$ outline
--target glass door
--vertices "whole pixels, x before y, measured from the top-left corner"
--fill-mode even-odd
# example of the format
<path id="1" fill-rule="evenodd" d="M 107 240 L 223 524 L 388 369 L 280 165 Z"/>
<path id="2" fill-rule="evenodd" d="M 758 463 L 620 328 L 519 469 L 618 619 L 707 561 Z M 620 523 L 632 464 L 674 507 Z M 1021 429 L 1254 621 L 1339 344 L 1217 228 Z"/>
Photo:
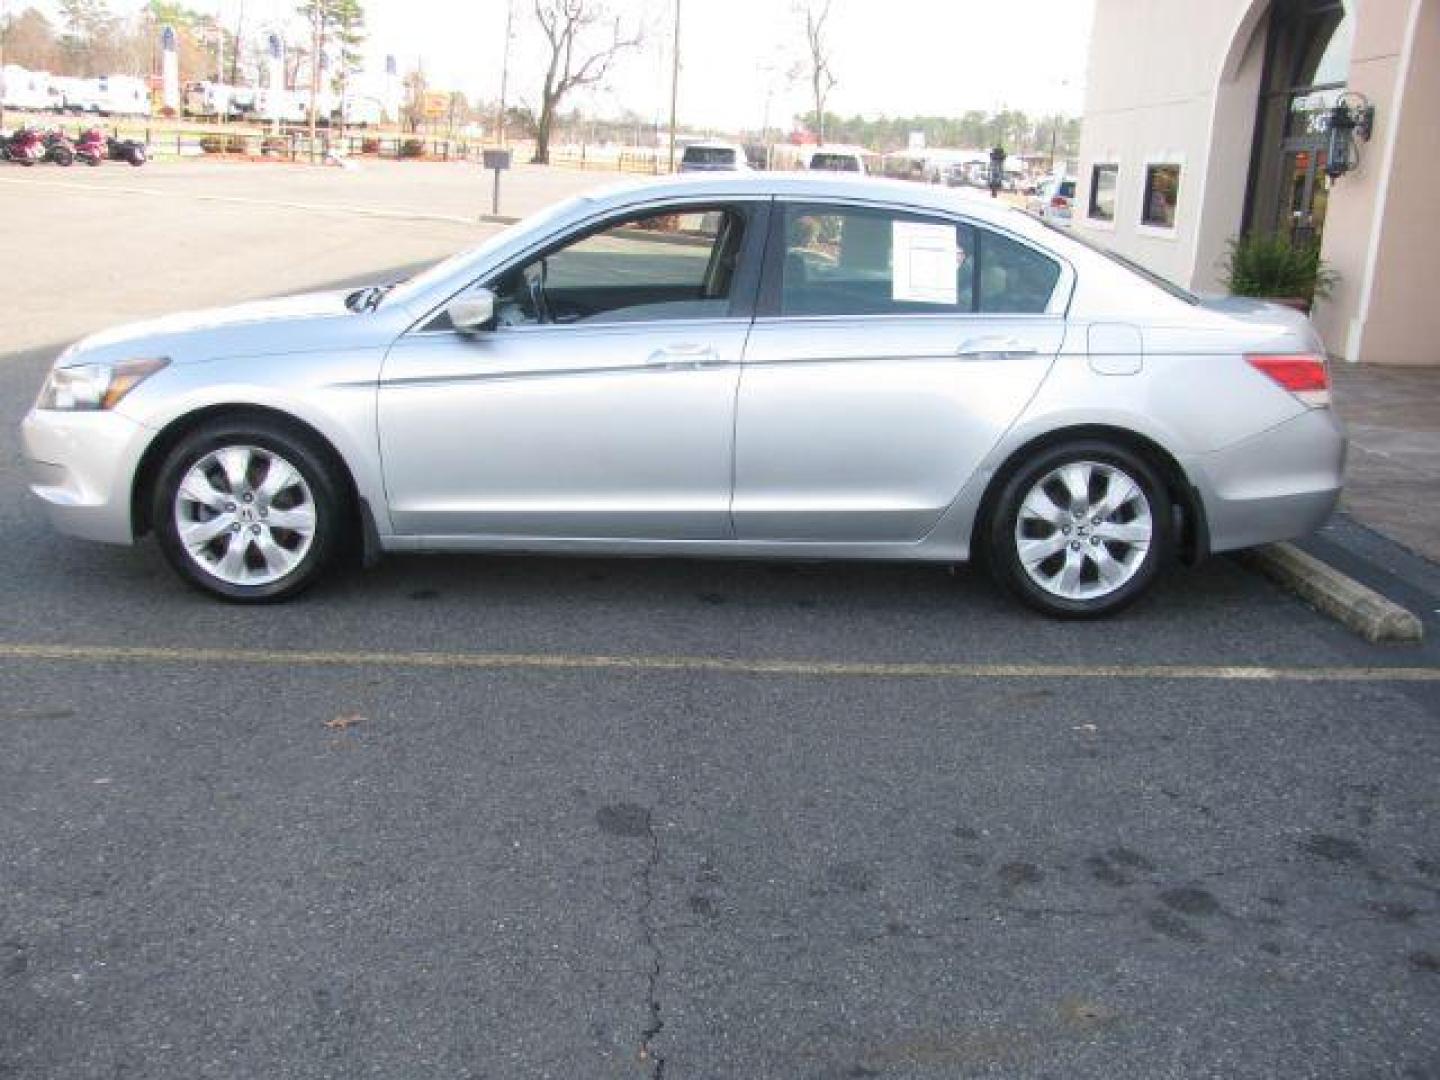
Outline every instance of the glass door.
<path id="1" fill-rule="evenodd" d="M 1302 149 L 1285 152 L 1284 168 L 1288 183 L 1286 209 L 1288 220 L 1276 223 L 1280 229 L 1288 229 L 1292 244 L 1299 246 L 1311 243 L 1318 239 L 1323 228 L 1328 201 L 1329 177 L 1325 174 L 1326 154 L 1323 149 Z"/>

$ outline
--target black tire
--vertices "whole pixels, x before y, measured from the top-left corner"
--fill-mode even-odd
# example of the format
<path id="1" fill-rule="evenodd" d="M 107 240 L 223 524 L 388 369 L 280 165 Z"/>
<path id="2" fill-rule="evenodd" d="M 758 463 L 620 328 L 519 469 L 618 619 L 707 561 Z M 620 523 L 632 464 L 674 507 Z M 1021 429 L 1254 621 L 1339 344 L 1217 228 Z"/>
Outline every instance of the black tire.
<path id="1" fill-rule="evenodd" d="M 56 164 L 62 167 L 68 167 L 72 165 L 74 161 L 74 154 L 69 150 L 62 148 L 58 148 L 53 153 L 53 159 Z"/>
<path id="2" fill-rule="evenodd" d="M 166 457 L 158 473 L 151 500 L 151 522 L 165 558 L 181 578 L 194 587 L 213 596 L 236 603 L 264 603 L 285 600 L 308 588 L 333 566 L 354 538 L 348 535 L 354 520 L 348 486 L 331 454 L 314 439 L 274 421 L 257 418 L 210 422 L 183 438 Z M 315 524 L 310 546 L 298 563 L 277 580 L 255 585 L 231 583 L 207 571 L 184 547 L 176 519 L 176 505 L 179 488 L 190 469 L 212 452 L 229 446 L 255 447 L 280 456 L 300 474 L 313 501 Z"/>
<path id="3" fill-rule="evenodd" d="M 1169 562 L 1173 548 L 1172 507 L 1167 491 L 1153 467 L 1142 457 L 1124 446 L 1098 439 L 1078 439 L 1046 447 L 1006 476 L 983 529 L 983 561 L 1000 584 L 1027 605 L 1050 616 L 1072 619 L 1095 618 L 1112 614 L 1135 602 L 1152 584 L 1162 566 Z M 1151 536 L 1128 579 L 1108 593 L 1087 598 L 1069 598 L 1041 586 L 1022 564 L 1017 536 L 1022 506 L 1036 485 L 1063 466 L 1090 463 L 1115 470 L 1134 481 L 1148 504 Z M 1088 536 L 1065 542 L 1069 547 L 1078 542 L 1097 543 L 1096 538 Z M 1082 517 L 1076 531 L 1095 527 Z M 1062 560 L 1066 557 L 1063 549 L 1053 557 Z M 1108 543 L 1101 542 L 1107 552 L 1114 552 Z"/>
<path id="4" fill-rule="evenodd" d="M 139 167 L 145 164 L 147 158 L 146 151 L 142 148 L 137 146 L 130 148 L 127 154 L 127 159 L 132 167 Z"/>

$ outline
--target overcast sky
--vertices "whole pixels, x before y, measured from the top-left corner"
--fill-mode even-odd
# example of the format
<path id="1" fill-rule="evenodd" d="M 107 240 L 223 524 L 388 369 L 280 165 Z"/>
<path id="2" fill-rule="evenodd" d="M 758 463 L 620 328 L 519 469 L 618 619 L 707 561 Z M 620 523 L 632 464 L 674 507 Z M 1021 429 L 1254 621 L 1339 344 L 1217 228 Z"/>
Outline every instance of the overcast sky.
<path id="1" fill-rule="evenodd" d="M 832 65 L 838 80 L 830 98 L 830 110 L 846 115 L 958 114 L 970 109 L 1018 108 L 1033 113 L 1080 113 L 1093 0 L 833 0 L 831 20 Z M 807 85 L 787 83 L 786 73 L 804 54 L 803 25 L 789 0 L 682 0 L 680 113 L 682 122 L 694 126 L 757 127 L 765 120 L 768 97 L 770 124 L 779 126 L 809 107 Z M 430 85 L 492 100 L 499 92 L 507 0 L 366 0 L 372 67 L 378 75 L 388 54 L 394 54 L 403 73 L 422 59 Z M 610 0 L 609 7 L 631 25 L 638 22 L 648 31 L 644 46 L 619 60 L 606 89 L 586 94 L 580 103 L 613 114 L 629 107 L 647 118 L 668 115 L 669 69 L 675 0 Z M 532 0 L 513 0 L 515 17 L 509 99 L 536 105 L 542 66 Z M 286 0 L 244 0 L 247 25 L 288 15 L 296 5 Z M 232 27 L 243 0 L 188 0 L 194 8 L 219 12 Z M 116 11 L 135 10 L 143 0 L 110 0 Z M 1 0 L 13 11 L 27 0 Z"/>

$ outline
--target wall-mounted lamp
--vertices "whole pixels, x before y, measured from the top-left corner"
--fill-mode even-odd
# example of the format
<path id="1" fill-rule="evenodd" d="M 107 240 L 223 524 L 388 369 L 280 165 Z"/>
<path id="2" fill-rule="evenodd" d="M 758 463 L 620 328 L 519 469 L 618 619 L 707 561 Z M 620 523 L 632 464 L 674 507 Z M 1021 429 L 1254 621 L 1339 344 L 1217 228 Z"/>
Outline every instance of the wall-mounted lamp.
<path id="1" fill-rule="evenodd" d="M 1360 160 L 1358 141 L 1369 141 L 1373 128 L 1375 108 L 1363 94 L 1348 91 L 1340 96 L 1329 114 L 1327 155 L 1325 171 L 1333 181 L 1358 167 Z"/>

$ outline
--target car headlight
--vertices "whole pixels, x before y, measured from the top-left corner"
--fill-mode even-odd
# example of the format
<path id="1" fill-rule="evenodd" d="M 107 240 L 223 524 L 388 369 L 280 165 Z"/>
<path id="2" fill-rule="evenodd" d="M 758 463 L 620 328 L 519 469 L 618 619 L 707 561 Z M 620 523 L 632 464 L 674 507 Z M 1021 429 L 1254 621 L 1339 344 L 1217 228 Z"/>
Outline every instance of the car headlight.
<path id="1" fill-rule="evenodd" d="M 36 405 L 41 409 L 72 411 L 110 410 L 144 380 L 168 365 L 169 360 L 164 358 L 144 358 L 123 361 L 113 364 L 87 364 L 52 369 Z"/>

